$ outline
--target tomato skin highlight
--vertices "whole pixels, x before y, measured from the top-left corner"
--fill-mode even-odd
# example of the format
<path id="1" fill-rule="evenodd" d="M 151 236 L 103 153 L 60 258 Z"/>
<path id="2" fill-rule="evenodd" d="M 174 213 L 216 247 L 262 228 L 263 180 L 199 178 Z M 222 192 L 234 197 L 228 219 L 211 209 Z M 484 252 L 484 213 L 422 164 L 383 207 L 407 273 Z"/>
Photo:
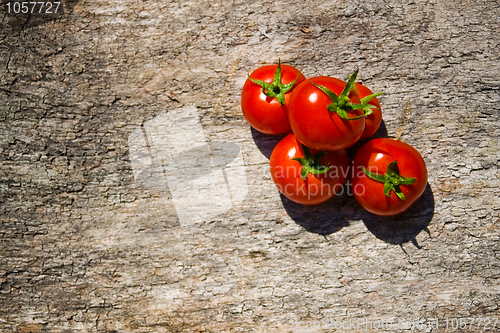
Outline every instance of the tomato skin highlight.
<path id="1" fill-rule="evenodd" d="M 333 151 L 346 149 L 358 141 L 362 134 L 365 126 L 365 121 L 364 117 L 354 120 L 343 119 L 337 114 L 327 110 L 327 106 L 332 103 L 329 97 L 318 88 L 314 86 L 311 82 L 313 82 L 329 89 L 338 96 L 340 96 L 347 82 L 331 77 L 321 76 L 308 79 L 304 81 L 294 89 L 288 107 L 288 114 L 292 131 L 300 142 L 311 148 L 324 151 Z M 350 101 L 355 104 L 360 104 L 359 95 L 352 89 L 349 95 Z M 349 117 L 353 118 L 365 114 L 362 109 L 348 111 Z"/>
<path id="2" fill-rule="evenodd" d="M 281 105 L 276 98 L 266 96 L 262 91 L 262 87 L 247 78 L 242 90 L 241 101 L 241 106 L 244 117 L 252 127 L 260 132 L 271 135 L 278 135 L 288 133 L 291 131 L 287 113 L 287 105 L 292 92 L 300 83 L 306 79 L 304 75 L 297 69 L 290 65 L 281 64 L 282 75 L 281 76 L 281 82 L 285 84 L 293 82 L 298 77 L 299 77 L 292 89 L 285 94 L 285 105 Z M 249 75 L 253 79 L 257 79 L 265 82 L 272 83 L 278 65 L 266 65 L 255 70 Z"/>
<path id="3" fill-rule="evenodd" d="M 365 128 L 362 135 L 359 139 L 365 139 L 371 136 L 376 133 L 376 132 L 380 126 L 382 119 L 382 115 L 380 103 L 376 96 L 367 103 L 377 107 L 371 109 L 373 113 L 365 117 Z M 360 100 L 361 99 L 374 93 L 371 90 L 365 86 L 359 83 L 355 83 L 355 86 L 358 92 Z"/>
<path id="4" fill-rule="evenodd" d="M 293 158 L 297 158 L 304 157 L 304 152 L 301 144 L 291 132 L 277 144 L 272 153 L 270 159 L 270 168 L 272 177 L 274 182 L 282 194 L 291 200 L 297 203 L 307 205 L 314 205 L 322 203 L 326 201 L 332 197 L 343 188 L 349 173 L 349 159 L 347 154 L 344 150 L 336 151 L 330 151 L 320 159 L 320 162 L 330 168 L 326 173 L 317 175 L 310 172 L 305 180 L 301 178 L 302 165 Z M 310 149 L 312 154 L 318 153 L 318 150 Z"/>
<path id="5" fill-rule="evenodd" d="M 427 170 L 425 162 L 419 152 L 411 146 L 398 140 L 385 138 L 371 140 L 365 144 L 359 149 L 354 157 L 351 180 L 352 192 L 358 203 L 365 209 L 374 214 L 384 216 L 391 216 L 399 214 L 407 209 L 421 196 L 425 189 L 427 184 Z M 386 173 L 388 165 L 393 161 L 397 161 L 398 166 L 401 176 L 417 179 L 412 185 L 399 185 L 406 198 L 405 200 L 400 199 L 392 190 L 389 197 L 384 194 L 384 183 L 371 179 L 365 174 L 360 165 L 373 172 L 380 174 Z"/>

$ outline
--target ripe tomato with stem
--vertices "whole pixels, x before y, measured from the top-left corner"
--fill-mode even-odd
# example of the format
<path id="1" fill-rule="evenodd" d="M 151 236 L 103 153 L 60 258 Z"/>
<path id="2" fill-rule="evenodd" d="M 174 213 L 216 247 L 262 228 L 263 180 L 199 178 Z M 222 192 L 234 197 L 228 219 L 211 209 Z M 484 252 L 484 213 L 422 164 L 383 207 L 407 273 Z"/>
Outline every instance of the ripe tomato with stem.
<path id="1" fill-rule="evenodd" d="M 271 135 L 277 135 L 289 133 L 291 129 L 288 118 L 287 105 L 292 92 L 296 86 L 306 79 L 304 75 L 296 68 L 290 65 L 283 65 L 279 62 L 278 65 L 268 65 L 260 67 L 251 73 L 247 79 L 242 89 L 241 102 L 242 113 L 249 124 L 255 129 L 260 132 Z"/>
<path id="2" fill-rule="evenodd" d="M 306 205 L 315 205 L 326 201 L 342 190 L 349 173 L 349 160 L 345 150 L 333 151 L 319 151 L 314 149 L 310 149 L 299 142 L 291 132 L 275 146 L 270 158 L 270 169 L 273 180 L 281 193 L 292 201 Z"/>
<path id="3" fill-rule="evenodd" d="M 331 77 L 323 76 L 311 78 L 304 81 L 293 90 L 288 109 L 291 128 L 297 139 L 305 145 L 313 149 L 331 151 L 346 149 L 356 143 L 362 135 L 365 127 L 365 118 L 373 106 L 368 103 L 369 99 L 365 99 L 362 104 L 357 93 L 353 87 L 358 73 L 357 69 L 347 82 Z"/>
<path id="4" fill-rule="evenodd" d="M 427 170 L 424 159 L 414 147 L 398 140 L 387 138 L 372 139 L 362 146 L 355 154 L 352 167 L 351 183 L 353 195 L 360 205 L 373 214 L 385 216 L 397 215 L 409 208 L 423 193 L 427 184 Z"/>

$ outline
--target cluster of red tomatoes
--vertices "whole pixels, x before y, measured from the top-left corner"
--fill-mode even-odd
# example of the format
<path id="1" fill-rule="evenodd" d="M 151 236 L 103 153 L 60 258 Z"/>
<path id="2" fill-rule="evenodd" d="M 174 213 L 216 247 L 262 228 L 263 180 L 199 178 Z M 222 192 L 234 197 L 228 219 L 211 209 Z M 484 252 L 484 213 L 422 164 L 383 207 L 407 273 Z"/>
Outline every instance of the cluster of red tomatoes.
<path id="1" fill-rule="evenodd" d="M 403 212 L 422 195 L 427 183 L 427 172 L 424 160 L 415 148 L 398 140 L 383 138 L 370 140 L 358 149 L 351 163 L 345 150 L 359 140 L 371 137 L 379 128 L 382 118 L 380 102 L 370 89 L 356 82 L 357 70 L 346 82 L 337 78 L 321 76 L 308 79 L 294 66 L 277 64 L 260 67 L 250 74 L 243 87 L 241 103 L 243 114 L 250 125 L 260 132 L 271 135 L 289 134 L 276 145 L 270 157 L 270 166 L 272 177 L 280 192 L 291 200 L 300 204 L 313 205 L 327 201 L 342 189 L 349 177 L 353 196 L 366 210 L 379 215 L 394 215 Z"/>

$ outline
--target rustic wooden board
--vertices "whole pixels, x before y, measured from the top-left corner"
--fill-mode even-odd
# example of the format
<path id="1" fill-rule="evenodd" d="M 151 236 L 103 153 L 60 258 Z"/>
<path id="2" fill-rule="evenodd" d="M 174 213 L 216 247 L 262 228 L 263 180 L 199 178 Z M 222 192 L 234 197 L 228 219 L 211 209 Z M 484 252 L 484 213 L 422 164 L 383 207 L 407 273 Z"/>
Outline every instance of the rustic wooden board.
<path id="1" fill-rule="evenodd" d="M 476 321 L 466 331 L 484 331 L 487 318 L 500 318 L 499 172 L 500 100 L 500 4 L 496 1 L 279 1 L 86 1 L 63 2 L 64 12 L 55 18 L 6 14 L 6 0 L 2 4 L 0 38 L 0 187 L 1 198 L 0 325 L 1 332 L 263 332 L 331 332 L 336 324 L 368 321 L 421 322 L 413 331 L 446 332 L 446 319 L 473 317 Z M 240 91 L 247 74 L 260 65 L 277 62 L 278 58 L 301 69 L 306 76 L 329 75 L 344 78 L 359 66 L 359 81 L 386 94 L 380 98 L 384 114 L 384 126 L 377 135 L 397 137 L 420 150 L 429 168 L 429 187 L 413 209 L 397 218 L 381 219 L 364 212 L 348 194 L 315 208 L 305 208 L 281 198 L 268 173 L 268 157 L 277 139 L 251 131 L 242 117 L 239 105 Z M 238 143 L 246 165 L 249 194 L 241 205 L 206 222 L 180 226 L 170 191 L 141 188 L 135 183 L 129 156 L 128 138 L 134 129 L 158 116 L 191 104 L 197 108 L 207 140 Z M 404 331 L 395 327 L 370 331 Z M 364 331 L 351 326 L 347 331 Z"/>

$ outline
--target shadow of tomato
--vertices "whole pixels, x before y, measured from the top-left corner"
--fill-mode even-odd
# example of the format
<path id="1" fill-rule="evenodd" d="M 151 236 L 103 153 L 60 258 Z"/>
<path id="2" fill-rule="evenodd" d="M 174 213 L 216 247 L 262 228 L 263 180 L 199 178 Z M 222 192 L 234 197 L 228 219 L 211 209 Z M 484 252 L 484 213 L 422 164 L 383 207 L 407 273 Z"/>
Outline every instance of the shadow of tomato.
<path id="1" fill-rule="evenodd" d="M 277 144 L 280 141 L 290 133 L 288 133 L 281 135 L 269 135 L 262 133 L 258 131 L 253 128 L 251 128 L 252 137 L 256 145 L 263 155 L 269 160 L 274 148 Z"/>
<path id="2" fill-rule="evenodd" d="M 349 226 L 350 217 L 354 214 L 356 202 L 353 197 L 345 195 L 337 195 L 322 204 L 311 206 L 304 205 L 293 202 L 282 194 L 280 194 L 283 205 L 289 216 L 299 225 L 310 232 L 322 235 L 328 235 L 339 231 L 343 228 Z"/>
<path id="3" fill-rule="evenodd" d="M 423 194 L 410 208 L 402 213 L 395 216 L 387 217 L 375 215 L 365 210 L 360 211 L 360 217 L 369 231 L 378 238 L 388 243 L 393 244 L 402 245 L 403 243 L 412 242 L 417 248 L 421 248 L 417 242 L 416 237 L 422 230 L 430 234 L 428 227 L 434 215 L 435 203 L 431 187 L 428 183 Z"/>

